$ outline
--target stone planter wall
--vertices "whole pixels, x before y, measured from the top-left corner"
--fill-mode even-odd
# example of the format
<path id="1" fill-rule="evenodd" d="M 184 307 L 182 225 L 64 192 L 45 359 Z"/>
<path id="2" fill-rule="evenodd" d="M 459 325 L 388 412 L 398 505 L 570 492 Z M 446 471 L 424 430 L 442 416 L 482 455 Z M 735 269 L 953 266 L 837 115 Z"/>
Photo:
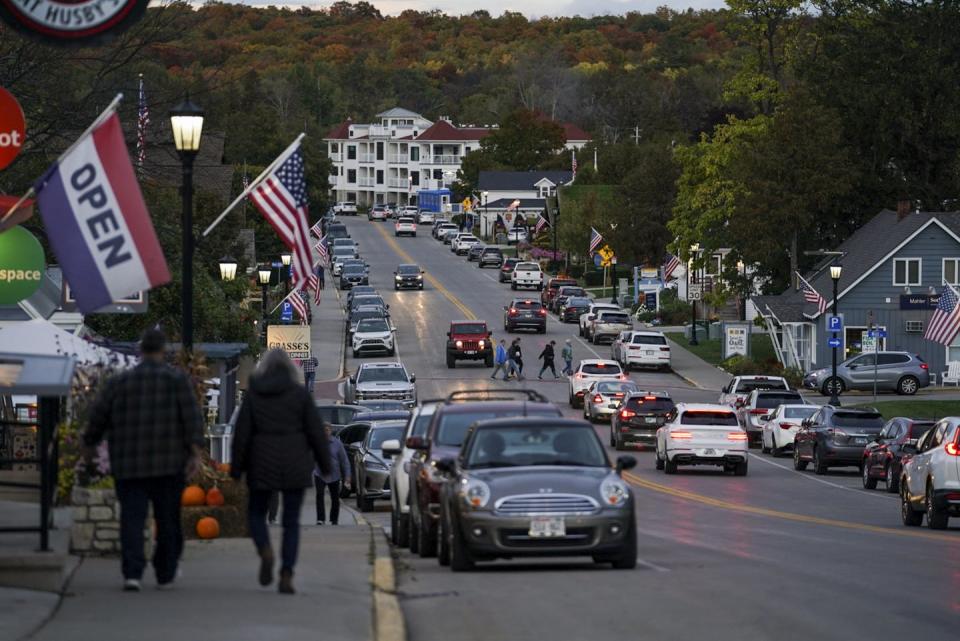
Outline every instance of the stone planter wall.
<path id="1" fill-rule="evenodd" d="M 71 541 L 71 552 L 80 555 L 103 555 L 120 554 L 120 536 L 119 527 L 120 508 L 114 489 L 94 489 L 74 487 L 71 494 L 72 512 Z M 145 529 L 145 540 L 149 540 L 149 529 Z"/>

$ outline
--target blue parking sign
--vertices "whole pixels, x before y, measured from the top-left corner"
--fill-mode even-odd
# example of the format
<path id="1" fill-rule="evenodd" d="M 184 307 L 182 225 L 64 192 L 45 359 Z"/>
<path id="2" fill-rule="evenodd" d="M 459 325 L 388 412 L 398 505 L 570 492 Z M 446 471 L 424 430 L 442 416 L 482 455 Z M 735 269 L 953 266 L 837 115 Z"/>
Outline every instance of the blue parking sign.
<path id="1" fill-rule="evenodd" d="M 837 315 L 829 315 L 826 317 L 827 321 L 827 330 L 831 332 L 841 332 L 844 326 L 843 321 L 843 316 L 839 314 Z"/>
<path id="2" fill-rule="evenodd" d="M 281 306 L 281 312 L 280 317 L 281 321 L 286 322 L 292 322 L 293 318 L 293 308 L 292 304 L 288 301 L 284 301 Z"/>
<path id="3" fill-rule="evenodd" d="M 838 348 L 841 346 L 841 342 L 840 338 L 834 337 L 829 339 L 828 340 L 828 346 L 832 348 Z"/>

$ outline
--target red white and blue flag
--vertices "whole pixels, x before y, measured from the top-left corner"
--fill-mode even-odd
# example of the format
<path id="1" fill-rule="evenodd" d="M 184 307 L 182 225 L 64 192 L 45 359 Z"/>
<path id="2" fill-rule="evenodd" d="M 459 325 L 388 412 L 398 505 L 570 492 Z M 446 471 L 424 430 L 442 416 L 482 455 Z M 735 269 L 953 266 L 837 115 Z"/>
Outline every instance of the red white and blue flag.
<path id="1" fill-rule="evenodd" d="M 322 238 L 323 236 L 321 221 L 319 219 L 309 230 L 318 238 Z"/>
<path id="2" fill-rule="evenodd" d="M 326 244 L 326 234 L 313 246 L 317 251 L 319 255 L 319 260 L 325 263 L 329 263 L 329 253 Z"/>
<path id="3" fill-rule="evenodd" d="M 600 245 L 603 241 L 602 235 L 593 228 L 591 226 L 591 234 L 588 253 L 593 253 Z"/>
<path id="4" fill-rule="evenodd" d="M 667 258 L 663 266 L 663 280 L 666 281 L 670 279 L 673 273 L 681 264 L 680 259 L 675 255 L 668 253 Z"/>
<path id="5" fill-rule="evenodd" d="M 50 243 L 82 313 L 91 313 L 117 300 L 166 283 L 171 279 L 168 268 L 140 190 L 126 145 L 118 115 L 114 112 L 95 125 L 46 171 L 34 186 L 40 211 Z"/>
<path id="6" fill-rule="evenodd" d="M 534 227 L 534 234 L 538 234 L 544 229 L 550 226 L 549 221 L 543 212 L 541 212 L 538 217 L 538 218 Z"/>
<path id="7" fill-rule="evenodd" d="M 924 338 L 947 346 L 952 344 L 960 329 L 960 304 L 958 304 L 958 292 L 949 284 L 945 284 L 934 313 L 931 317 Z"/>
<path id="8" fill-rule="evenodd" d="M 818 309 L 818 313 L 822 314 L 826 312 L 827 308 L 827 301 L 819 293 L 816 289 L 815 289 L 797 272 L 797 276 L 800 282 L 805 301 L 811 303 L 816 304 Z"/>
<path id="9" fill-rule="evenodd" d="M 307 222 L 308 201 L 303 158 L 301 145 L 297 142 L 285 151 L 271 172 L 255 185 L 250 193 L 249 197 L 278 234 L 283 242 L 291 251 L 294 269 L 292 286 L 296 291 L 305 285 L 313 264 L 310 245 L 309 228 Z"/>

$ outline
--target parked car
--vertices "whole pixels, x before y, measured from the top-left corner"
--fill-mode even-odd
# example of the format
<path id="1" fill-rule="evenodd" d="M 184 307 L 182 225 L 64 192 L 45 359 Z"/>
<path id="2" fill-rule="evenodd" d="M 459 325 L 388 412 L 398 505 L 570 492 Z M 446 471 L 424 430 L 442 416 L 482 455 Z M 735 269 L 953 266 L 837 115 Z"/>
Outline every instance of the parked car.
<path id="1" fill-rule="evenodd" d="M 359 286 L 355 286 L 348 291 L 346 299 L 348 310 L 351 306 L 351 302 L 359 296 L 371 295 L 375 295 L 377 292 L 375 287 L 368 285 L 361 285 Z"/>
<path id="2" fill-rule="evenodd" d="M 697 404 L 679 403 L 671 413 L 663 426 L 658 429 L 656 447 L 656 468 L 668 474 L 675 474 L 680 465 L 706 465 L 722 467 L 724 471 L 739 476 L 746 476 L 748 472 L 748 458 L 747 435 L 740 426 L 736 415 L 729 406 L 714 404 Z"/>
<path id="3" fill-rule="evenodd" d="M 883 427 L 884 422 L 880 413 L 874 409 L 839 408 L 828 405 L 822 407 L 809 419 L 803 421 L 794 439 L 794 468 L 799 471 L 806 469 L 807 465 L 812 462 L 817 475 L 826 474 L 830 467 L 861 466 L 863 451 L 867 443 L 875 439 Z"/>
<path id="4" fill-rule="evenodd" d="M 331 274 L 335 277 L 339 277 L 341 271 L 346 260 L 355 258 L 352 247 L 340 247 L 333 250 L 330 257 L 331 265 Z"/>
<path id="5" fill-rule="evenodd" d="M 562 305 L 557 315 L 562 322 L 567 323 L 579 322 L 580 315 L 587 313 L 592 301 L 586 297 L 571 297 Z"/>
<path id="6" fill-rule="evenodd" d="M 413 217 L 405 216 L 400 216 L 395 224 L 395 236 L 408 235 L 416 237 L 417 233 L 417 225 Z"/>
<path id="7" fill-rule="evenodd" d="M 389 440 L 396 440 L 401 436 L 406 425 L 405 421 L 392 420 L 372 423 L 364 438 L 354 450 L 352 464 L 354 475 L 353 481 L 357 507 L 362 513 L 374 510 L 374 500 L 390 499 L 391 487 L 389 481 L 391 468 L 394 463 L 393 453 L 383 451 L 383 443 Z"/>
<path id="8" fill-rule="evenodd" d="M 390 480 L 392 509 L 391 514 L 391 539 L 393 544 L 402 547 L 408 547 L 410 542 L 410 509 L 409 498 L 410 478 L 407 470 L 410 462 L 417 450 L 412 445 L 422 443 L 438 403 L 434 402 L 425 402 L 414 409 L 406 424 L 403 434 L 399 440 L 386 440 L 382 446 L 384 454 L 390 454 L 395 461 L 390 470 Z"/>
<path id="9" fill-rule="evenodd" d="M 589 333 L 591 324 L 598 312 L 606 310 L 614 311 L 622 309 L 618 305 L 611 303 L 601 303 L 593 302 L 586 313 L 581 315 L 579 320 L 580 336 L 590 339 Z"/>
<path id="10" fill-rule="evenodd" d="M 637 562 L 637 538 L 633 492 L 619 475 L 637 464 L 631 456 L 620 457 L 613 470 L 594 430 L 586 423 L 569 419 L 516 417 L 478 422 L 470 429 L 458 458 L 448 456 L 440 459 L 436 466 L 444 476 L 440 499 L 440 563 L 449 565 L 453 571 L 471 570 L 477 561 L 501 557 L 586 555 L 598 563 L 608 562 L 618 569 L 633 569 Z M 547 485 L 551 492 L 542 492 Z"/>
<path id="11" fill-rule="evenodd" d="M 504 258 L 501 249 L 497 247 L 483 247 L 483 248 L 477 260 L 478 268 L 482 268 L 488 265 L 492 265 L 499 268 L 504 262 Z"/>
<path id="12" fill-rule="evenodd" d="M 904 445 L 903 471 L 900 478 L 901 516 L 904 524 L 908 526 L 920 526 L 925 515 L 930 529 L 946 529 L 950 516 L 960 516 L 960 433 L 958 417 L 949 417 L 941 420 L 922 437 L 916 446 Z"/>
<path id="13" fill-rule="evenodd" d="M 365 407 L 358 405 L 351 405 L 340 403 L 320 402 L 316 402 L 316 406 L 322 422 L 330 424 L 335 435 L 346 425 L 352 423 L 354 418 L 358 413 L 366 411 Z"/>
<path id="14" fill-rule="evenodd" d="M 545 306 L 549 306 L 561 287 L 572 286 L 578 286 L 576 279 L 565 277 L 553 277 L 548 280 L 546 285 L 541 292 L 541 301 Z"/>
<path id="15" fill-rule="evenodd" d="M 352 357 L 357 358 L 368 352 L 384 352 L 389 356 L 393 356 L 395 352 L 394 332 L 397 330 L 384 318 L 367 318 L 359 322 L 351 337 Z"/>
<path id="16" fill-rule="evenodd" d="M 543 274 L 539 264 L 534 262 L 520 262 L 516 264 L 511 275 L 511 289 L 516 290 L 520 288 L 535 288 L 542 291 L 543 285 Z"/>
<path id="17" fill-rule="evenodd" d="M 347 247 L 353 249 L 353 257 L 359 257 L 359 250 L 358 245 L 351 237 L 343 237 L 341 238 L 336 238 L 332 239 L 331 248 Z"/>
<path id="18" fill-rule="evenodd" d="M 661 332 L 641 330 L 637 331 L 630 330 L 620 333 L 611 345 L 611 357 L 617 361 L 628 371 L 634 366 L 649 367 L 660 369 L 669 369 L 671 365 L 671 351 L 665 336 Z"/>
<path id="19" fill-rule="evenodd" d="M 350 289 L 355 285 L 369 285 L 368 271 L 364 265 L 355 265 L 344 265 L 341 270 L 339 275 L 338 286 L 340 290 L 346 290 Z"/>
<path id="20" fill-rule="evenodd" d="M 498 277 L 498 281 L 502 283 L 505 282 L 510 282 L 514 267 L 521 261 L 515 257 L 509 257 L 504 259 L 500 267 Z"/>
<path id="21" fill-rule="evenodd" d="M 625 310 L 602 310 L 597 313 L 590 326 L 590 339 L 593 344 L 600 344 L 601 341 L 608 338 L 612 341 L 623 332 L 633 330 L 633 323 L 629 313 Z"/>
<path id="22" fill-rule="evenodd" d="M 883 481 L 887 492 L 896 494 L 899 490 L 899 482 L 902 472 L 903 449 L 906 444 L 915 448 L 919 441 L 936 423 L 931 420 L 920 420 L 902 417 L 895 417 L 888 420 L 875 440 L 868 443 L 864 449 L 861 467 L 862 482 L 865 489 L 875 489 L 879 480 Z"/>
<path id="23" fill-rule="evenodd" d="M 360 365 L 355 374 L 347 379 L 344 386 L 344 395 L 347 402 L 353 403 L 365 400 L 387 399 L 401 401 L 408 407 L 415 406 L 417 401 L 416 378 L 414 374 L 408 372 L 402 363 L 394 362 L 367 362 Z"/>
<path id="24" fill-rule="evenodd" d="M 438 234 L 437 238 L 446 245 L 450 244 L 455 236 L 460 233 L 458 226 L 453 224 L 443 224 L 438 229 Z"/>
<path id="25" fill-rule="evenodd" d="M 471 234 L 462 234 L 451 243 L 451 249 L 457 256 L 466 255 L 473 246 L 481 243 L 481 241 L 475 236 Z"/>
<path id="26" fill-rule="evenodd" d="M 356 202 L 350 201 L 344 201 L 342 202 L 338 202 L 334 207 L 334 213 L 338 215 L 350 215 L 357 216 L 358 210 Z"/>
<path id="27" fill-rule="evenodd" d="M 507 244 L 515 244 L 527 242 L 528 236 L 526 229 L 522 227 L 514 227 L 507 233 Z"/>
<path id="28" fill-rule="evenodd" d="M 819 407 L 815 405 L 805 404 L 781 404 L 771 413 L 761 416 L 762 425 L 761 436 L 761 447 L 763 453 L 769 453 L 775 457 L 788 450 L 792 452 L 795 437 L 803 421 L 812 417 Z"/>
<path id="29" fill-rule="evenodd" d="M 738 401 L 735 405 L 735 409 L 741 424 L 745 429 L 749 439 L 749 446 L 754 447 L 759 447 L 761 442 L 761 434 L 764 423 L 761 419 L 772 413 L 778 406 L 785 404 L 802 404 L 806 402 L 798 392 L 789 390 L 753 390 L 744 401 Z"/>
<path id="30" fill-rule="evenodd" d="M 585 394 L 593 383 L 603 381 L 625 381 L 629 379 L 616 361 L 597 359 L 585 359 L 580 361 L 574 374 L 569 377 L 569 393 L 568 400 L 571 408 L 582 408 Z"/>
<path id="31" fill-rule="evenodd" d="M 378 305 L 359 305 L 351 310 L 347 322 L 347 339 L 352 342 L 352 336 L 357 329 L 360 322 L 367 319 L 381 319 L 385 321 L 389 324 L 390 318 L 387 310 Z"/>
<path id="32" fill-rule="evenodd" d="M 638 385 L 632 381 L 599 381 L 593 383 L 587 390 L 583 398 L 584 409 L 583 413 L 585 419 L 591 422 L 602 420 L 609 420 L 613 414 L 617 412 L 621 403 L 625 396 L 639 391 Z"/>
<path id="33" fill-rule="evenodd" d="M 532 329 L 539 333 L 546 333 L 547 317 L 546 311 L 538 300 L 531 299 L 515 298 L 508 305 L 504 306 L 504 330 L 511 334 L 518 329 Z"/>
<path id="34" fill-rule="evenodd" d="M 718 402 L 733 407 L 739 401 L 745 401 L 751 392 L 756 389 L 771 390 L 789 390 L 790 386 L 783 377 L 760 375 L 747 375 L 743 376 L 735 376 L 721 391 Z"/>
<path id="35" fill-rule="evenodd" d="M 878 390 L 895 392 L 902 395 L 912 395 L 922 388 L 928 387 L 930 383 L 929 366 L 920 356 L 909 352 L 882 351 L 875 353 L 862 353 L 848 359 L 837 366 L 837 381 L 833 381 L 831 368 L 821 368 L 804 375 L 803 387 L 819 390 L 823 395 L 830 395 L 833 387 L 837 387 L 837 394 L 847 390 L 873 390 L 875 379 Z"/>
<path id="36" fill-rule="evenodd" d="M 419 211 L 417 218 L 418 223 L 422 225 L 429 224 L 433 224 L 435 220 L 435 216 L 433 212 L 425 211 Z"/>
<path id="37" fill-rule="evenodd" d="M 469 247 L 467 254 L 467 258 L 468 262 L 478 261 L 483 252 L 487 248 L 481 243 L 476 243 Z"/>
<path id="38" fill-rule="evenodd" d="M 424 286 L 424 272 L 417 264 L 400 264 L 394 274 L 395 275 L 394 282 L 395 290 L 411 288 L 423 290 Z"/>
<path id="39" fill-rule="evenodd" d="M 385 206 L 382 204 L 374 204 L 370 209 L 368 213 L 368 220 L 371 221 L 376 220 L 381 222 L 387 220 L 387 212 Z"/>
<path id="40" fill-rule="evenodd" d="M 628 394 L 620 404 L 618 410 L 611 416 L 610 445 L 619 451 L 628 447 L 641 448 L 654 448 L 657 440 L 657 430 L 665 424 L 676 404 L 666 392 L 641 391 Z"/>
<path id="41" fill-rule="evenodd" d="M 479 320 L 460 320 L 451 322 L 447 333 L 446 354 L 447 368 L 456 368 L 456 360 L 483 360 L 486 367 L 493 367 L 494 349 L 491 333 L 485 321 Z"/>

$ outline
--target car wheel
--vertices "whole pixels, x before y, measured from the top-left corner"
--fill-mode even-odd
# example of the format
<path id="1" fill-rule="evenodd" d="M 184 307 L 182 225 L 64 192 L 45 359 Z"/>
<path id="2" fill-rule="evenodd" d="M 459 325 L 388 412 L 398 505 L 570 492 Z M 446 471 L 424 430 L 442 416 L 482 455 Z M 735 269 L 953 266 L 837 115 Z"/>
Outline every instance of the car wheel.
<path id="1" fill-rule="evenodd" d="M 894 472 L 892 463 L 888 462 L 885 467 L 885 475 L 886 491 L 889 493 L 897 493 L 899 489 L 899 484 L 898 479 Z"/>
<path id="2" fill-rule="evenodd" d="M 766 446 L 765 440 L 763 435 L 761 435 L 761 453 L 764 454 L 769 454 L 771 450 L 768 446 Z"/>
<path id="3" fill-rule="evenodd" d="M 352 355 L 354 359 L 358 358 L 360 353 L 358 350 L 352 350 Z"/>
<path id="4" fill-rule="evenodd" d="M 424 517 L 421 518 L 420 526 L 417 531 L 418 543 L 418 551 L 420 558 L 428 558 L 436 556 L 437 550 L 437 543 L 435 537 L 435 533 L 430 532 L 429 526 L 424 521 Z"/>
<path id="5" fill-rule="evenodd" d="M 922 524 L 923 516 L 923 512 L 919 512 L 914 509 L 909 499 L 905 484 L 901 484 L 901 489 L 900 493 L 901 501 L 901 516 L 904 526 L 917 527 Z"/>
<path id="6" fill-rule="evenodd" d="M 819 448 L 815 448 L 813 452 L 813 462 L 815 474 L 819 475 L 823 475 L 827 473 L 829 468 L 826 462 L 822 460 Z"/>
<path id="7" fill-rule="evenodd" d="M 660 456 L 659 451 L 655 452 L 655 469 L 661 471 L 665 469 L 664 460 Z"/>
<path id="8" fill-rule="evenodd" d="M 581 325 L 578 329 L 579 336 L 583 337 L 584 335 L 583 327 Z"/>
<path id="9" fill-rule="evenodd" d="M 861 467 L 861 478 L 864 489 L 872 490 L 876 488 L 877 484 L 877 479 L 870 477 L 870 468 L 868 460 L 863 460 Z"/>
<path id="10" fill-rule="evenodd" d="M 842 379 L 837 378 L 835 379 L 831 377 L 825 381 L 821 388 L 821 394 L 825 396 L 830 396 L 835 386 L 836 388 L 836 393 L 839 394 L 843 392 L 845 387 Z"/>
<path id="11" fill-rule="evenodd" d="M 748 461 L 745 460 L 734 465 L 733 472 L 735 476 L 747 476 L 748 472 Z"/>
<path id="12" fill-rule="evenodd" d="M 437 554 L 438 564 L 444 567 L 450 565 L 449 542 L 447 535 L 447 528 L 446 518 L 441 512 L 441 517 L 438 526 L 438 549 Z"/>
<path id="13" fill-rule="evenodd" d="M 678 467 L 676 463 L 668 458 L 664 458 L 664 472 L 669 475 L 676 474 Z"/>
<path id="14" fill-rule="evenodd" d="M 460 527 L 457 523 L 451 521 L 448 535 L 449 563 L 451 570 L 455 572 L 461 572 L 473 570 L 475 566 L 474 560 L 468 548 Z"/>
<path id="15" fill-rule="evenodd" d="M 928 481 L 925 498 L 925 503 L 928 529 L 941 530 L 946 529 L 949 519 L 949 514 L 944 508 L 937 506 L 934 497 L 933 485 Z"/>
<path id="16" fill-rule="evenodd" d="M 396 544 L 398 547 L 405 548 L 410 545 L 410 538 L 409 534 L 410 528 L 410 515 L 401 513 L 398 514 L 396 521 L 397 522 L 396 531 Z"/>
<path id="17" fill-rule="evenodd" d="M 454 357 L 448 354 L 446 358 L 446 363 L 448 368 L 455 368 L 456 360 Z"/>
<path id="18" fill-rule="evenodd" d="M 795 443 L 794 448 L 794 469 L 798 471 L 802 471 L 806 470 L 808 462 L 800 459 L 799 446 Z"/>
<path id="19" fill-rule="evenodd" d="M 915 395 L 919 387 L 919 380 L 912 376 L 906 376 L 901 378 L 897 386 L 897 393 L 901 395 Z"/>
<path id="20" fill-rule="evenodd" d="M 635 520 L 631 519 L 627 532 L 625 534 L 625 540 L 622 548 L 618 554 L 611 560 L 613 569 L 626 570 L 635 569 L 637 562 L 637 540 Z"/>
<path id="21" fill-rule="evenodd" d="M 387 351 L 388 356 L 392 357 L 395 356 L 395 348 L 392 348 Z"/>
<path id="22" fill-rule="evenodd" d="M 511 283 L 511 289 L 516 291 L 517 287 L 515 283 Z"/>

